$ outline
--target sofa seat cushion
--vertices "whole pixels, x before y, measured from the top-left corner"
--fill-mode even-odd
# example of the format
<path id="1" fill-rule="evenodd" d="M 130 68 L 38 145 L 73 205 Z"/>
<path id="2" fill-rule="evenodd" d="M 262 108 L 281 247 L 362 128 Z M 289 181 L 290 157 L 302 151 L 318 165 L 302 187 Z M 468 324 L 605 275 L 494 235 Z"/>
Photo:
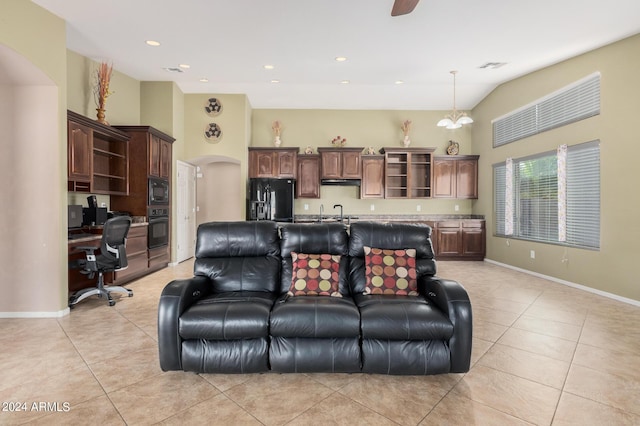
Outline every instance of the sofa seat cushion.
<path id="1" fill-rule="evenodd" d="M 271 314 L 270 327 L 271 336 L 290 337 L 331 338 L 350 337 L 359 336 L 360 328 L 360 319 L 358 310 L 351 298 L 347 297 L 342 298 L 326 297 L 289 297 L 275 303 Z"/>
<path id="2" fill-rule="evenodd" d="M 211 295 L 200 300 L 190 307 L 179 317 L 179 334 L 184 339 L 226 340 L 259 338 L 268 336 L 269 314 L 275 298 L 272 294 L 264 292 L 225 292 Z"/>
<path id="3" fill-rule="evenodd" d="M 429 303 L 421 296 L 367 295 L 357 295 L 353 298 L 360 310 L 362 334 L 362 339 L 419 340 L 448 340 L 453 335 L 454 327 L 450 320 L 435 306 Z"/>

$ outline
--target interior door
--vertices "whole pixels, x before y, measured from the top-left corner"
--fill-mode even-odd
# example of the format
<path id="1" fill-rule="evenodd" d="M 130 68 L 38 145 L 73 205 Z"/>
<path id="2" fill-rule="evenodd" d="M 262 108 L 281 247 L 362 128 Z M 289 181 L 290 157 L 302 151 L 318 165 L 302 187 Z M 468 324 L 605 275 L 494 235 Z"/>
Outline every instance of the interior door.
<path id="1" fill-rule="evenodd" d="M 195 166 L 181 161 L 177 161 L 177 192 L 176 196 L 177 208 L 177 262 L 181 262 L 194 256 L 195 251 L 196 231 L 196 170 Z"/>

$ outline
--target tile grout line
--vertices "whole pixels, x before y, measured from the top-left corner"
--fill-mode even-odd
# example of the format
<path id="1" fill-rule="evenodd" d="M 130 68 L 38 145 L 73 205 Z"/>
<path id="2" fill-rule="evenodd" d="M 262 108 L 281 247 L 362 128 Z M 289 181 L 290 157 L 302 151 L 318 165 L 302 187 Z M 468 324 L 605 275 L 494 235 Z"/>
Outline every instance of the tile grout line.
<path id="1" fill-rule="evenodd" d="M 83 361 L 85 365 L 96 382 L 100 387 L 111 405 L 125 425 L 127 424 L 126 420 L 125 420 L 123 415 L 115 404 L 102 384 L 95 374 L 93 370 L 85 358 L 80 352 L 78 348 L 62 325 L 58 319 L 58 323 L 63 332 L 68 340 L 74 348 L 78 355 Z M 86 401 L 82 401 L 82 403 L 93 400 L 90 399 Z M 97 397 L 92 399 L 99 398 Z"/>

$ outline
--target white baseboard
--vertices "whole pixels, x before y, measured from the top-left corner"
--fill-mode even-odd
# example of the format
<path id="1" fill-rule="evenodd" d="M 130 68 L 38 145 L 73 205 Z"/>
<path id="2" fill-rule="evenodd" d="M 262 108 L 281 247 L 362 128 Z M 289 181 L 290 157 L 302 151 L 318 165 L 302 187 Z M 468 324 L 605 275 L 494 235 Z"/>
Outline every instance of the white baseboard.
<path id="1" fill-rule="evenodd" d="M 484 261 L 492 264 L 514 270 L 551 281 L 557 283 L 578 289 L 592 293 L 628 304 L 640 307 L 640 301 L 603 291 L 579 284 L 564 280 L 551 276 L 549 276 L 532 271 L 510 265 L 485 258 Z"/>
<path id="2" fill-rule="evenodd" d="M 0 312 L 0 318 L 60 318 L 70 314 L 70 310 L 68 307 L 62 310 L 53 312 Z"/>

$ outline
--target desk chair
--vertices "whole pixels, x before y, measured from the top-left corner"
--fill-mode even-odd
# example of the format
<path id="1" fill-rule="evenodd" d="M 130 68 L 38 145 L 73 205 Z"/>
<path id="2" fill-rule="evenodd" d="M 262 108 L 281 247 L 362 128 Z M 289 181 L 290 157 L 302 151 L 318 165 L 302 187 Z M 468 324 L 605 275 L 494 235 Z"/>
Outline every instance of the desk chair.
<path id="1" fill-rule="evenodd" d="M 119 216 L 107 220 L 104 225 L 100 247 L 76 247 L 86 253 L 86 259 L 78 261 L 78 266 L 82 269 L 81 273 L 87 275 L 91 278 L 98 274 L 97 286 L 83 289 L 76 292 L 69 297 L 69 305 L 70 309 L 79 302 L 93 295 L 100 297 L 106 297 L 110 307 L 116 304 L 109 293 L 118 292 L 133 296 L 132 290 L 119 286 L 104 286 L 104 273 L 125 269 L 128 263 L 125 250 L 126 240 L 131 223 L 131 218 L 126 216 Z M 95 253 L 99 248 L 99 254 Z"/>

